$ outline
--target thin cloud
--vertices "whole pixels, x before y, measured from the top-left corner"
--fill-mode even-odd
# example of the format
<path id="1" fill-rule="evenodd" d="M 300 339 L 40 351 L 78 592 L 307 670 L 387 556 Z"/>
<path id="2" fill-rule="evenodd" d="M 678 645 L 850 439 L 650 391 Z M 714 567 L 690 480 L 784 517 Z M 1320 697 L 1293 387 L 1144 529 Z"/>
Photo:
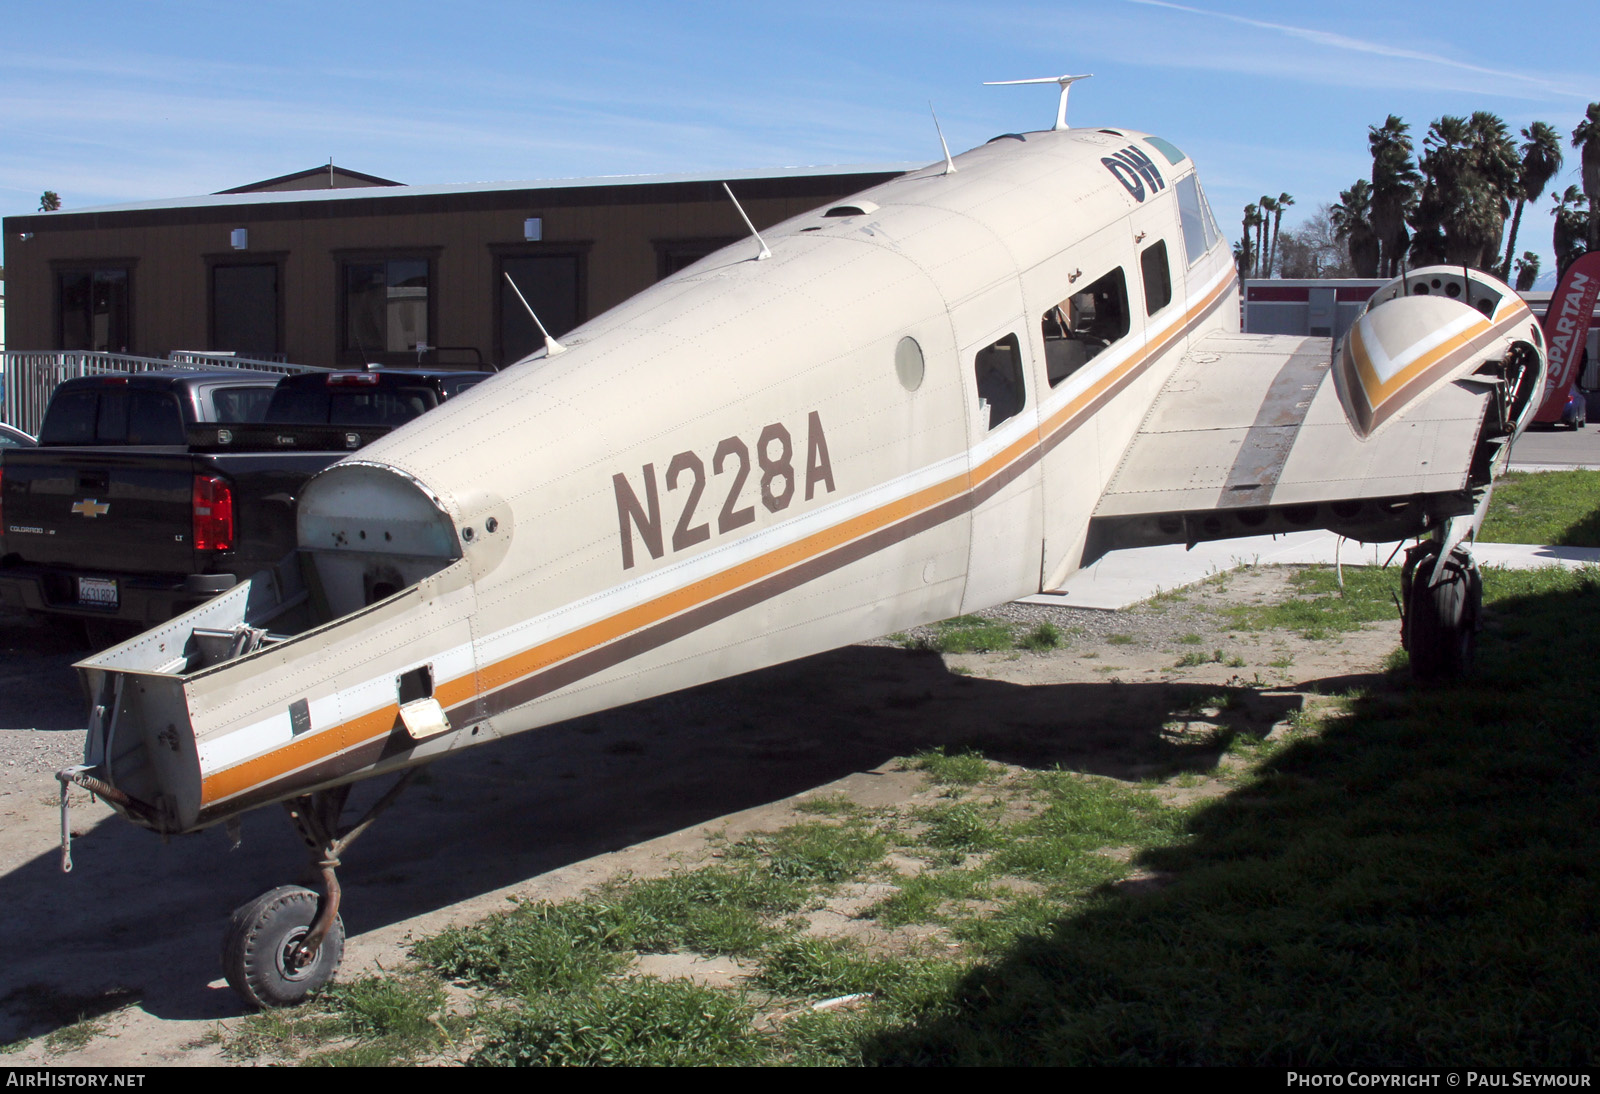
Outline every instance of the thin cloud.
<path id="1" fill-rule="evenodd" d="M 1317 45 L 1383 57 L 1435 65 L 1473 74 L 1516 81 L 1550 94 L 1583 98 L 1587 94 L 1578 89 L 1560 84 L 1538 75 L 1477 65 L 1447 57 L 1379 42 L 1372 42 L 1331 32 L 1255 19 L 1230 13 L 1212 11 L 1163 0 L 1128 0 L 1129 3 L 1172 10 L 1271 31 Z"/>

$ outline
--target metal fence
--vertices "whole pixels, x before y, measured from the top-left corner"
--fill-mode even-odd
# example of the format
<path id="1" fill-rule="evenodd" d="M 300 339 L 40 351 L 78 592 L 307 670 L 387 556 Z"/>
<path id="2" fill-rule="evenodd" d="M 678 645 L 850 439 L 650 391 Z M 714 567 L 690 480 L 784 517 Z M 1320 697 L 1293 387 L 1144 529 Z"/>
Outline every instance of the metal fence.
<path id="1" fill-rule="evenodd" d="M 285 375 L 324 370 L 316 367 L 201 353 L 180 352 L 181 361 L 98 352 L 54 351 L 0 351 L 0 388 L 4 396 L 0 406 L 0 421 L 32 434 L 38 434 L 46 406 L 56 387 L 64 380 L 83 376 L 116 373 L 138 373 L 169 369 L 194 370 L 228 368 L 270 372 Z"/>
<path id="2" fill-rule="evenodd" d="M 167 353 L 167 359 L 175 363 L 208 366 L 259 368 L 270 371 L 273 365 L 287 365 L 287 355 L 279 353 L 258 357 L 250 357 L 226 351 L 196 351 L 174 350 Z"/>

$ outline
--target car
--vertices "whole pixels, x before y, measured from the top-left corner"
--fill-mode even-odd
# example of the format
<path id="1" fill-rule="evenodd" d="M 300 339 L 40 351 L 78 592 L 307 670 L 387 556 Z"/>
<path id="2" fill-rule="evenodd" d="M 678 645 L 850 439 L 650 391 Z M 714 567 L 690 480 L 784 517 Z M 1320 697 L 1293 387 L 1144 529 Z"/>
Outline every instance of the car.
<path id="1" fill-rule="evenodd" d="M 1587 396 L 1574 383 L 1569 391 L 1568 398 L 1561 412 L 1560 423 L 1576 431 L 1584 427 L 1587 421 Z"/>
<path id="2" fill-rule="evenodd" d="M 32 436 L 20 430 L 0 422 L 0 448 L 13 447 L 35 447 L 37 442 Z"/>

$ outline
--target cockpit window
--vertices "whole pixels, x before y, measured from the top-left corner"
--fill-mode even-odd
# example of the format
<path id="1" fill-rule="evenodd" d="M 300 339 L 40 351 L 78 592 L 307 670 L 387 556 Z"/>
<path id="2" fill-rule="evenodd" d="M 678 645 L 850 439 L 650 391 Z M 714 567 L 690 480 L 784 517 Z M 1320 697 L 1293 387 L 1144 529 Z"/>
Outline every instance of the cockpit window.
<path id="1" fill-rule="evenodd" d="M 1216 244 L 1220 236 L 1196 176 L 1192 173 L 1176 183 L 1180 217 L 1190 267 Z"/>

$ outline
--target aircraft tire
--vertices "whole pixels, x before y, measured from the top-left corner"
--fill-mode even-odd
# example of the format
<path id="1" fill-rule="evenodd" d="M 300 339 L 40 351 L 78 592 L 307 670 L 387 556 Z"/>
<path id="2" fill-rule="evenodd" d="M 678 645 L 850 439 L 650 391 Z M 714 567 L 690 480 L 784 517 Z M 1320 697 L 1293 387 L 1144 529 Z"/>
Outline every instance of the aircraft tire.
<path id="1" fill-rule="evenodd" d="M 344 937 L 343 921 L 337 917 L 312 962 L 296 968 L 290 957 L 316 917 L 320 897 L 306 887 L 279 886 L 235 910 L 223 937 L 222 962 L 226 981 L 252 1008 L 261 1009 L 295 1005 L 332 980 L 342 960 Z"/>
<path id="2" fill-rule="evenodd" d="M 1413 679 L 1421 682 L 1438 682 L 1459 679 L 1470 673 L 1475 654 L 1477 614 L 1481 601 L 1481 585 L 1475 570 L 1460 566 L 1448 561 L 1441 583 L 1430 588 L 1427 580 L 1432 569 L 1431 560 L 1415 567 L 1409 599 L 1410 616 L 1407 645 Z"/>

